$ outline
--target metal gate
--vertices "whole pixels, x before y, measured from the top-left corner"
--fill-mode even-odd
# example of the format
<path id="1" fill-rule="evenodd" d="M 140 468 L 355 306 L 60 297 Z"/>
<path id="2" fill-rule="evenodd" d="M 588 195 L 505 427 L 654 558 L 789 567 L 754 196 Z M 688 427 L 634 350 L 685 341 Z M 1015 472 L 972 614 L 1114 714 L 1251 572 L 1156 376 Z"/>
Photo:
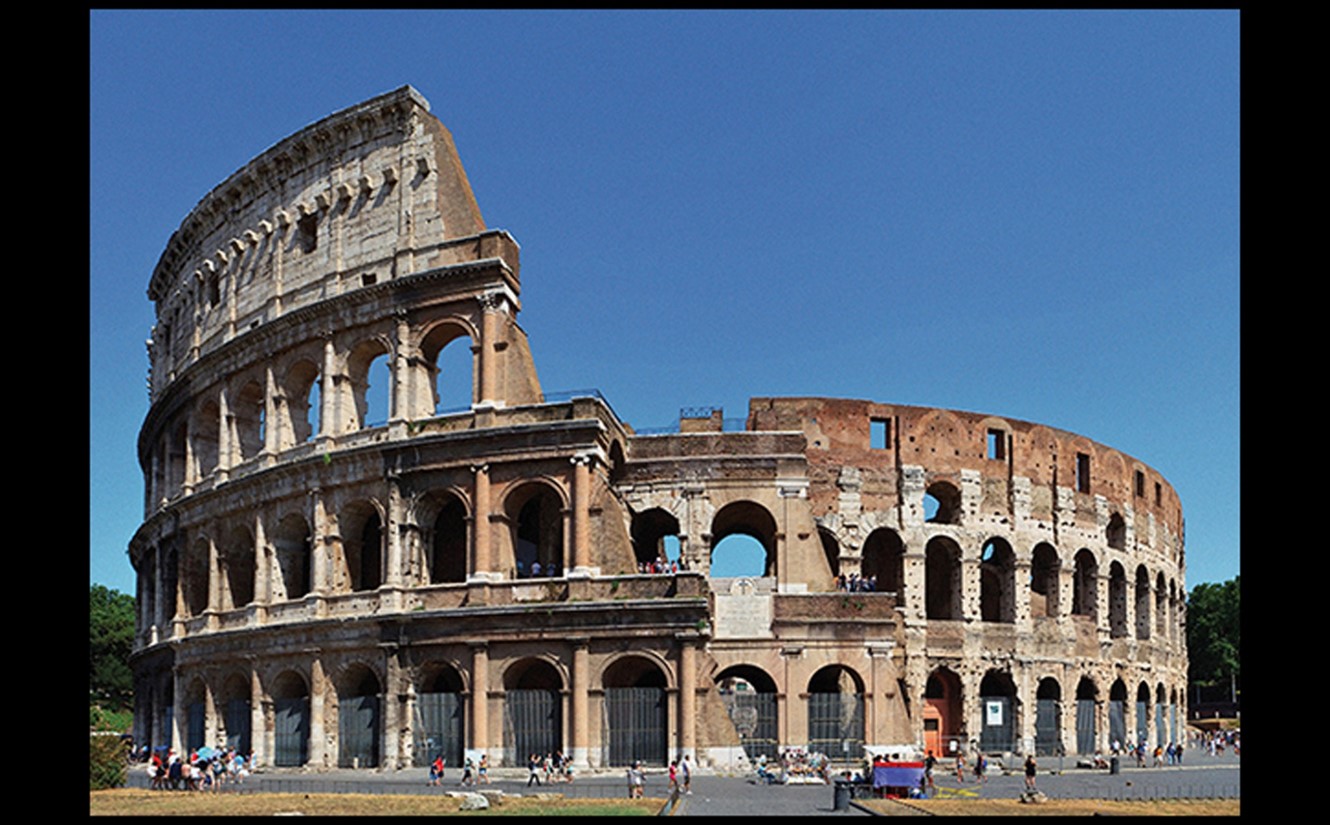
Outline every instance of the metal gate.
<path id="1" fill-rule="evenodd" d="M 562 731 L 562 709 L 559 691 L 544 689 L 519 689 L 507 691 L 504 704 L 505 750 L 505 766 L 524 766 L 531 753 L 543 755 L 561 749 Z"/>
<path id="2" fill-rule="evenodd" d="M 1076 731 L 1077 735 L 1077 753 L 1085 755 L 1096 753 L 1096 736 L 1095 703 L 1094 699 L 1082 699 L 1077 701 Z"/>
<path id="3" fill-rule="evenodd" d="M 980 736 L 980 749 L 987 753 L 1013 751 L 1015 725 L 1012 712 L 1012 701 L 1010 697 L 1002 696 L 980 697 L 983 713 L 983 723 Z"/>
<path id="4" fill-rule="evenodd" d="M 668 749 L 668 717 L 665 689 L 657 687 L 605 688 L 603 721 L 605 733 L 602 740 L 607 743 L 604 763 L 609 766 L 627 766 L 638 760 L 649 766 L 665 766 Z"/>
<path id="5" fill-rule="evenodd" d="M 185 746 L 187 750 L 194 750 L 205 746 L 205 705 L 201 702 L 194 702 L 187 705 L 187 732 Z"/>
<path id="6" fill-rule="evenodd" d="M 1169 741 L 1180 744 L 1177 731 L 1177 706 L 1169 704 L 1169 726 L 1170 734 Z"/>
<path id="7" fill-rule="evenodd" d="M 274 765 L 279 766 L 303 766 L 308 758 L 309 720 L 309 700 L 305 697 L 274 700 Z"/>
<path id="8" fill-rule="evenodd" d="M 811 693 L 808 700 L 809 736 L 809 751 L 823 753 L 834 760 L 856 760 L 862 758 L 864 742 L 864 706 L 862 694 Z"/>
<path id="9" fill-rule="evenodd" d="M 1132 743 L 1146 743 L 1148 736 L 1148 720 L 1147 716 L 1148 702 L 1137 701 L 1136 706 L 1136 721 L 1135 738 Z"/>
<path id="10" fill-rule="evenodd" d="M 738 734 L 746 755 L 750 761 L 755 761 L 764 754 L 770 761 L 779 758 L 776 694 L 750 691 L 735 691 L 723 695 L 722 699 Z"/>
<path id="11" fill-rule="evenodd" d="M 1110 742 L 1115 742 L 1122 746 L 1129 744 L 1126 729 L 1126 702 L 1119 700 L 1109 701 L 1109 734 Z"/>
<path id="12" fill-rule="evenodd" d="M 416 699 L 413 764 L 417 767 L 428 766 L 438 754 L 443 754 L 447 766 L 458 766 L 462 765 L 465 730 L 463 695 L 456 693 L 420 693 Z"/>
<path id="13" fill-rule="evenodd" d="M 1060 727 L 1059 700 L 1053 699 L 1036 699 L 1035 747 L 1036 755 L 1056 755 L 1061 744 Z"/>
<path id="14" fill-rule="evenodd" d="M 1169 741 L 1167 737 L 1167 722 L 1166 705 L 1161 703 L 1156 705 L 1156 735 L 1157 739 L 1156 744 L 1160 747 L 1164 747 Z"/>
<path id="15" fill-rule="evenodd" d="M 227 746 L 236 750 L 242 754 L 248 754 L 251 746 L 251 717 L 249 699 L 233 699 L 228 701 L 225 707 L 225 717 Z"/>
<path id="16" fill-rule="evenodd" d="M 348 697 L 339 699 L 339 767 L 378 767 L 379 697 L 375 695 Z"/>

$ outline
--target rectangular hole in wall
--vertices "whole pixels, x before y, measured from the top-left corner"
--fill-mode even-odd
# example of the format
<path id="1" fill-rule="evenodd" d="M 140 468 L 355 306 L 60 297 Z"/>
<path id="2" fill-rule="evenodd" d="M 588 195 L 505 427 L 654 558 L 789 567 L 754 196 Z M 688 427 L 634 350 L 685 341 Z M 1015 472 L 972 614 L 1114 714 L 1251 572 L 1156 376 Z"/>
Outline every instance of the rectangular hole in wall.
<path id="1" fill-rule="evenodd" d="M 989 429 L 987 432 L 987 458 L 994 460 L 1005 460 L 1006 456 L 1006 435 L 1004 431 L 997 429 Z"/>
<path id="2" fill-rule="evenodd" d="M 1090 457 L 1086 454 L 1082 453 L 1078 453 L 1076 457 L 1076 488 L 1078 492 L 1085 493 L 1090 493 Z"/>
<path id="3" fill-rule="evenodd" d="M 890 437 L 889 420 L 875 418 L 870 420 L 870 449 L 881 450 L 889 449 Z"/>

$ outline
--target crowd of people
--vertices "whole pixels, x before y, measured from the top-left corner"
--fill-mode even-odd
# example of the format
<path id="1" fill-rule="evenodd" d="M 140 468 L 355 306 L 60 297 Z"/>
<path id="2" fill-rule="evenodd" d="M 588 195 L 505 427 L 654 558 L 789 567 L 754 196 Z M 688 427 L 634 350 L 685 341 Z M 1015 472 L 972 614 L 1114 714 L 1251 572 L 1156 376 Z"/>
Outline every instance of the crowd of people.
<path id="1" fill-rule="evenodd" d="M 842 573 L 837 577 L 836 586 L 837 590 L 843 592 L 875 592 L 877 588 L 877 578 L 874 574 L 863 578 L 856 572 L 848 575 Z"/>
<path id="2" fill-rule="evenodd" d="M 781 752 L 779 760 L 770 760 L 764 755 L 760 755 L 756 761 L 757 780 L 763 784 L 814 783 L 831 783 L 830 761 L 824 754 L 817 752 L 809 752 L 799 748 L 790 748 Z"/>
<path id="3" fill-rule="evenodd" d="M 249 776 L 253 766 L 253 752 L 247 756 L 238 752 L 233 748 L 206 748 L 192 749 L 184 760 L 171 749 L 157 749 L 146 760 L 146 769 L 151 790 L 175 790 L 216 791 L 229 782 L 240 784 Z"/>
<path id="4" fill-rule="evenodd" d="M 686 559 L 680 557 L 679 559 L 671 560 L 659 558 L 649 561 L 642 561 L 638 563 L 638 573 L 647 575 L 654 574 L 671 574 L 688 570 Z"/>
<path id="5" fill-rule="evenodd" d="M 528 760 L 528 779 L 527 786 L 573 781 L 572 755 L 565 755 L 559 750 L 545 753 L 542 757 L 539 753 L 532 753 Z"/>

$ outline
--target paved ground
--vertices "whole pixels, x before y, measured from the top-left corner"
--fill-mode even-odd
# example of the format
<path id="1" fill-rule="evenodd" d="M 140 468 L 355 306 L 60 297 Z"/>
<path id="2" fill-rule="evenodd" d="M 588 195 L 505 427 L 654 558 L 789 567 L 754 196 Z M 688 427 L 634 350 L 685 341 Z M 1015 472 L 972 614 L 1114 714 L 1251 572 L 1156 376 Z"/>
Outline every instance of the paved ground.
<path id="1" fill-rule="evenodd" d="M 1120 774 L 1074 768 L 1074 760 L 1066 760 L 1060 773 L 1057 758 L 1041 760 L 1036 787 L 1050 797 L 1123 799 L 1240 797 L 1240 759 L 1227 752 L 1223 757 L 1210 757 L 1191 750 L 1184 765 L 1153 768 L 1122 767 Z M 687 816 L 759 815 L 764 816 L 867 815 L 855 807 L 843 812 L 833 810 L 834 788 L 826 785 L 760 786 L 744 777 L 694 774 L 691 795 L 682 797 L 674 815 Z M 444 787 L 427 786 L 427 769 L 415 768 L 387 773 L 368 770 L 337 770 L 310 772 L 293 769 L 271 769 L 252 776 L 243 786 L 226 790 L 297 792 L 437 794 L 459 788 L 460 772 L 449 768 Z M 525 769 L 492 769 L 492 787 L 511 793 L 557 792 L 572 797 L 626 797 L 626 777 L 619 771 L 580 775 L 574 782 L 528 787 Z M 935 777 L 939 796 L 980 796 L 986 798 L 1017 798 L 1024 789 L 1024 777 L 1018 772 L 1004 773 L 994 768 L 982 788 L 968 774 L 963 783 L 941 769 Z M 664 769 L 648 774 L 646 795 L 663 798 L 669 794 Z M 141 767 L 131 772 L 130 786 L 147 787 L 147 779 Z"/>

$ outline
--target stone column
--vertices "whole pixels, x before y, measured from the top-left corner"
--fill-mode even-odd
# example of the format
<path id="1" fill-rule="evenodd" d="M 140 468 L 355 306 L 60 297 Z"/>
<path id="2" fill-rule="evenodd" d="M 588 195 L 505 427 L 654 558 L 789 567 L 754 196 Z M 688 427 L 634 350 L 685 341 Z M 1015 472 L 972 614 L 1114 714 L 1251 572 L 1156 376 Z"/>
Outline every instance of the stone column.
<path id="1" fill-rule="evenodd" d="M 591 479 L 590 470 L 594 457 L 591 453 L 582 453 L 570 459 L 573 466 L 572 491 L 572 570 L 568 572 L 570 577 L 584 577 L 594 575 L 599 571 L 592 566 L 590 539 L 589 508 Z"/>
<path id="2" fill-rule="evenodd" d="M 679 636 L 679 665 L 678 682 L 680 687 L 679 694 L 679 726 L 680 758 L 687 755 L 696 762 L 696 732 L 698 725 L 698 718 L 696 697 L 697 683 L 696 649 L 692 635 Z"/>
<path id="3" fill-rule="evenodd" d="M 217 464 L 215 472 L 215 478 L 217 482 L 225 481 L 229 476 L 229 470 L 233 463 L 231 453 L 231 417 L 227 392 L 224 387 L 219 393 L 218 400 L 219 411 L 218 418 L 218 433 Z"/>
<path id="4" fill-rule="evenodd" d="M 250 674 L 250 708 L 251 748 L 253 749 L 255 762 L 270 761 L 273 747 L 273 733 L 266 724 L 267 716 L 265 712 L 271 705 L 271 699 L 264 693 L 258 671 L 251 661 Z M 252 771 L 254 765 L 248 765 Z"/>
<path id="5" fill-rule="evenodd" d="M 209 572 L 207 606 L 207 612 L 215 612 L 221 610 L 221 563 L 215 537 L 209 534 L 208 541 L 208 558 Z"/>
<path id="6" fill-rule="evenodd" d="M 313 766 L 332 767 L 326 745 L 325 719 L 327 682 L 321 660 L 316 656 L 311 663 L 309 746 L 307 764 Z"/>
<path id="7" fill-rule="evenodd" d="M 309 491 L 313 501 L 313 518 L 310 548 L 311 556 L 310 593 L 315 594 L 327 594 L 332 591 L 331 572 L 332 537 L 329 536 L 330 527 L 323 496 L 319 487 Z"/>
<path id="8" fill-rule="evenodd" d="M 271 365 L 265 369 L 264 416 L 264 435 L 262 452 L 268 454 L 274 454 L 278 452 L 281 444 L 279 418 L 277 411 L 277 389 Z"/>
<path id="9" fill-rule="evenodd" d="M 335 418 L 337 406 L 336 399 L 337 388 L 334 374 L 336 362 L 334 345 L 331 334 L 325 336 L 323 364 L 320 377 L 321 384 L 320 395 L 320 409 L 318 438 L 326 439 L 336 435 L 341 430 Z"/>
<path id="10" fill-rule="evenodd" d="M 470 467 L 475 475 L 474 480 L 472 530 L 472 565 L 468 580 L 489 581 L 493 575 L 491 553 L 490 520 L 490 481 L 488 464 L 481 464 Z"/>
<path id="11" fill-rule="evenodd" d="M 479 298 L 482 316 L 479 349 L 479 385 L 477 393 L 478 397 L 473 403 L 488 406 L 495 406 L 502 402 L 497 385 L 497 354 L 499 314 L 506 310 L 506 298 L 501 292 L 496 291 L 483 294 Z"/>
<path id="12" fill-rule="evenodd" d="M 471 646 L 472 656 L 472 665 L 471 706 L 468 716 L 471 721 L 471 748 L 485 752 L 489 747 L 488 732 L 488 713 L 489 671 L 487 642 L 473 642 Z"/>
<path id="13" fill-rule="evenodd" d="M 269 605 L 272 601 L 272 559 L 267 547 L 266 536 L 261 515 L 255 513 L 254 520 L 254 603 L 263 606 Z"/>
<path id="14" fill-rule="evenodd" d="M 392 407 L 389 417 L 390 422 L 406 420 L 413 415 L 409 402 L 410 372 L 410 361 L 408 354 L 410 332 L 405 310 L 399 309 L 396 313 L 395 340 L 392 375 L 393 388 Z"/>
<path id="15" fill-rule="evenodd" d="M 400 587 L 402 583 L 403 557 L 401 537 L 402 503 L 399 478 L 393 470 L 387 478 L 388 494 L 384 528 L 387 539 L 386 575 L 383 583 L 390 587 Z"/>
<path id="16" fill-rule="evenodd" d="M 182 675 L 177 667 L 172 674 L 173 681 L 172 720 L 171 729 L 168 733 L 170 746 L 184 761 L 188 755 L 184 751 L 185 728 L 188 724 L 186 699 Z"/>
<path id="17" fill-rule="evenodd" d="M 573 637 L 569 639 L 572 660 L 570 700 L 572 720 L 571 731 L 571 754 L 575 767 L 588 768 L 589 742 L 588 695 L 590 674 L 588 644 L 589 639 L 585 637 Z"/>

